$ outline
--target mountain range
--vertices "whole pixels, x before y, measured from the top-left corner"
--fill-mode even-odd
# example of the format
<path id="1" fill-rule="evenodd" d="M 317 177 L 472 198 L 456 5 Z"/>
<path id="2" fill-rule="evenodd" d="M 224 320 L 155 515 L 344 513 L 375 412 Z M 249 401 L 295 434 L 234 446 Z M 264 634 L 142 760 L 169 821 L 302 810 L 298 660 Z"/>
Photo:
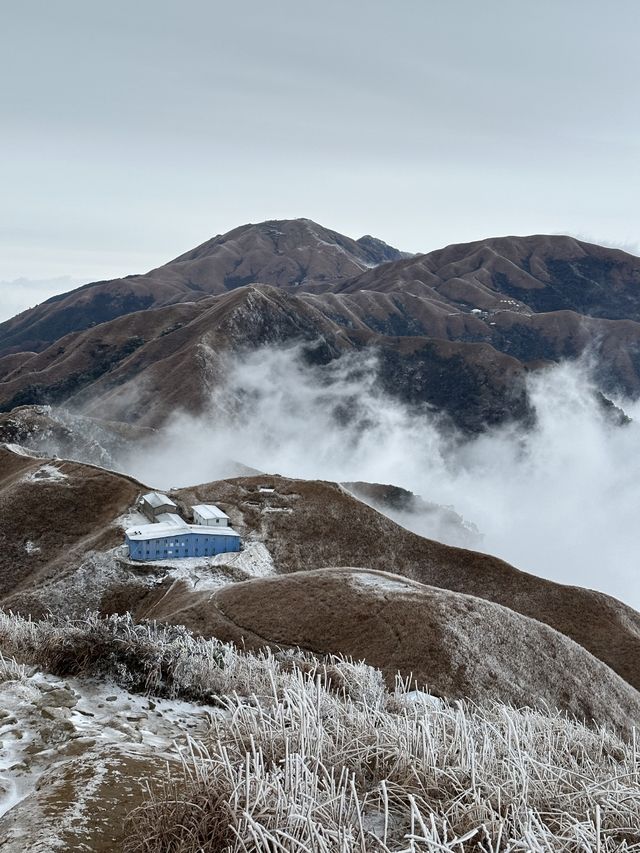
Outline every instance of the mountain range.
<path id="1" fill-rule="evenodd" d="M 323 390 L 344 364 L 355 366 L 353 385 L 338 407 L 339 425 L 346 425 L 362 387 L 358 370 L 373 364 L 377 388 L 438 420 L 440 436 L 476 436 L 495 424 L 534 422 L 527 376 L 559 361 L 587 356 L 592 361 L 594 397 L 616 428 L 630 421 L 607 395 L 640 395 L 640 258 L 561 236 L 502 237 L 412 256 L 368 235 L 356 241 L 304 219 L 241 226 L 143 275 L 89 284 L 56 297 L 0 325 L 0 845 L 8 850 L 252 850 L 327 849 L 342 835 L 321 833 L 322 845 L 297 841 L 303 800 L 321 822 L 335 811 L 339 832 L 359 830 L 357 850 L 404 850 L 415 830 L 452 823 L 431 849 L 524 849 L 631 849 L 637 845 L 637 730 L 640 717 L 640 614 L 610 595 L 537 577 L 543 566 L 515 566 L 480 550 L 483 534 L 454 511 L 390 483 L 293 479 L 228 458 L 219 472 L 168 492 L 184 520 L 201 503 L 217 503 L 241 536 L 242 550 L 213 557 L 136 562 L 128 558 L 123 531 L 147 520 L 139 513 L 141 496 L 153 486 L 126 474 L 127 463 L 154 445 L 152 477 L 165 460 L 160 429 L 174 413 L 225 415 L 213 405 L 231 370 L 257 370 L 269 351 L 291 350 Z M 258 814 L 271 815 L 281 842 L 256 830 Z M 253 788 L 266 798 L 261 811 L 248 803 Z M 348 800 L 336 796 L 336 779 L 351 785 Z M 179 450 L 192 439 L 189 428 L 179 427 Z M 310 780 L 299 804 L 293 802 L 302 778 Z M 257 417 L 257 430 L 269 431 L 268 418 Z M 462 548 L 443 543 L 445 529 Z M 311 428 L 303 449 L 314 452 Z M 250 822 L 243 837 L 237 816 Z M 253 391 L 231 386 L 238 398 Z"/>
<path id="2" fill-rule="evenodd" d="M 530 419 L 526 373 L 562 359 L 593 355 L 597 382 L 603 394 L 640 394 L 640 259 L 626 253 L 562 236 L 505 237 L 451 246 L 428 254 L 410 255 L 368 235 L 356 241 L 304 219 L 248 224 L 211 240 L 146 274 L 89 284 L 49 300 L 0 325 L 0 411 L 23 405 L 64 402 L 88 414 L 155 428 L 176 408 L 198 413 L 207 406 L 211 391 L 223 381 L 226 356 L 266 345 L 304 343 L 306 360 L 323 366 L 348 353 L 375 352 L 381 387 L 404 401 L 433 407 L 464 432 L 476 433 L 493 424 Z"/>

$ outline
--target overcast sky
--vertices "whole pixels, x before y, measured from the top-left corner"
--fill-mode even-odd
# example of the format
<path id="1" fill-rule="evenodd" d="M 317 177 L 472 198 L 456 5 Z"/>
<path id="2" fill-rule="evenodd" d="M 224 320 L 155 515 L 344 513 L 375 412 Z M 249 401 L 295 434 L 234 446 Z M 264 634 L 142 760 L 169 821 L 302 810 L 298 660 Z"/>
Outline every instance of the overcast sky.
<path id="1" fill-rule="evenodd" d="M 637 250 L 640 237 L 640 111 L 638 107 L 640 1 L 531 0 L 393 0 L 326 0 L 314 4 L 298 0 L 245 0 L 234 5 L 208 0 L 23 0 L 3 4 L 0 31 L 0 310 L 4 317 L 74 283 L 147 270 L 220 232 L 249 221 L 306 216 L 354 237 L 370 232 L 405 250 L 426 251 L 446 244 L 511 233 L 568 233 Z"/>

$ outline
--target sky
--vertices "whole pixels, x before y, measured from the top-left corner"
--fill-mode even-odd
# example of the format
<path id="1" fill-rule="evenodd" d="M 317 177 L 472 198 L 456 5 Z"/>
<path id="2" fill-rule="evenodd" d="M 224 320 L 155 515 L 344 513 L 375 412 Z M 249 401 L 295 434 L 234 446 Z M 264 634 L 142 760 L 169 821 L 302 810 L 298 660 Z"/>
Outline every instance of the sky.
<path id="1" fill-rule="evenodd" d="M 208 0 L 144 0 L 97 3 L 84 0 L 27 0 L 3 4 L 0 42 L 0 319 L 82 282 L 149 270 L 216 234 L 244 223 L 305 216 L 356 238 L 368 232 L 408 251 L 427 251 L 451 243 L 507 234 L 566 233 L 640 253 L 640 112 L 638 105 L 640 3 L 635 0 L 539 0 L 535 3 L 512 0 L 412 0 L 305 3 L 298 0 L 246 1 L 233 5 Z"/>

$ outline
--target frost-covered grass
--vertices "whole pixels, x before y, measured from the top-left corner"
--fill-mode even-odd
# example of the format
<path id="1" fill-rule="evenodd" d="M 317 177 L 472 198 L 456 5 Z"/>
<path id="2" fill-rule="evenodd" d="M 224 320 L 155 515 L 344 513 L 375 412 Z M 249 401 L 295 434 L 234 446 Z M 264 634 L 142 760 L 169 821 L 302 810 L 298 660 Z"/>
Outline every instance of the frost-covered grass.
<path id="1" fill-rule="evenodd" d="M 299 669 L 314 676 L 320 672 L 325 684 L 331 683 L 344 692 L 357 691 L 362 677 L 357 665 L 342 662 L 339 670 L 330 660 L 320 663 L 311 655 L 298 651 L 289 651 L 276 657 L 269 651 L 256 655 L 240 654 L 234 646 L 196 636 L 181 626 L 161 625 L 154 622 L 135 623 L 129 614 L 105 617 L 90 612 L 82 619 L 52 617 L 35 621 L 0 610 L 0 653 L 21 663 L 35 665 L 47 672 L 63 677 L 76 676 L 97 677 L 112 680 L 128 691 L 218 704 L 229 695 L 268 697 L 272 692 L 276 673 L 278 684 L 288 684 L 290 672 Z"/>
<path id="2" fill-rule="evenodd" d="M 182 780 L 173 780 L 164 797 L 155 798 L 131 816 L 136 830 L 127 849 L 133 853 L 189 853 L 193 851 L 339 853 L 445 851 L 609 851 L 640 850 L 640 794 L 638 757 L 634 746 L 603 730 L 593 731 L 561 714 L 497 705 L 482 707 L 437 701 L 425 694 L 411 693 L 401 684 L 390 694 L 367 666 L 360 666 L 364 690 L 356 697 L 327 689 L 319 676 L 295 670 L 283 691 L 276 660 L 262 662 L 273 670 L 273 695 L 247 703 L 239 695 L 227 698 L 228 716 L 214 717 L 207 742 L 191 746 Z"/>
<path id="3" fill-rule="evenodd" d="M 13 657 L 5 657 L 0 651 L 0 683 L 7 681 L 21 682 L 26 680 L 28 676 L 27 667 L 23 664 L 18 663 Z"/>
<path id="4" fill-rule="evenodd" d="M 473 851 L 526 853 L 640 851 L 640 763 L 634 737 L 627 743 L 610 730 L 589 728 L 559 712 L 488 703 L 483 706 L 440 700 L 399 681 L 393 691 L 387 689 L 378 670 L 337 657 L 319 660 L 300 652 L 245 654 L 231 646 L 194 637 L 182 629 L 135 625 L 129 618 L 89 616 L 80 622 L 46 620 L 40 624 L 0 613 L 0 649 L 21 661 L 89 675 L 107 674 L 149 691 L 196 696 L 217 706 L 206 735 L 183 754 L 183 769 L 131 814 L 126 853 L 350 853 L 423 853 Z"/>
<path id="5" fill-rule="evenodd" d="M 223 663 L 224 653 L 221 644 L 195 637 L 183 627 L 159 626 L 153 623 L 136 624 L 129 615 L 105 617 L 90 613 L 80 620 L 55 617 L 34 621 L 0 611 L 0 651 L 23 663 L 34 664 L 46 671 L 61 676 L 96 676 L 112 680 L 132 692 L 144 692 L 156 695 L 200 699 L 207 698 Z"/>

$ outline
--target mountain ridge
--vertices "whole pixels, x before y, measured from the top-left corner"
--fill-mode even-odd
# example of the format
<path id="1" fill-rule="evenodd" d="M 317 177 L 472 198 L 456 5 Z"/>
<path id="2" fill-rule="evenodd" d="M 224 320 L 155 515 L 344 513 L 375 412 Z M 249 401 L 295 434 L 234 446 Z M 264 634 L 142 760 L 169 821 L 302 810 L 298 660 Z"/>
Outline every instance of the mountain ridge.
<path id="1" fill-rule="evenodd" d="M 563 236 L 504 237 L 448 246 L 430 253 L 408 256 L 367 235 L 355 241 L 303 218 L 245 225 L 208 241 L 144 275 L 84 286 L 0 324 L 0 411 L 26 404 L 91 402 L 94 413 L 107 398 L 141 388 L 135 407 L 116 406 L 113 417 L 156 427 L 178 405 L 188 411 L 202 411 L 204 390 L 211 382 L 211 361 L 256 346 L 320 342 L 314 360 L 327 363 L 351 352 L 376 350 L 380 356 L 380 377 L 384 388 L 406 402 L 426 404 L 447 415 L 462 432 L 478 433 L 490 425 L 511 420 L 525 422 L 531 413 L 527 402 L 526 373 L 565 359 L 579 359 L 586 351 L 596 355 L 594 379 L 604 395 L 640 396 L 640 259 L 618 249 L 610 249 Z"/>

